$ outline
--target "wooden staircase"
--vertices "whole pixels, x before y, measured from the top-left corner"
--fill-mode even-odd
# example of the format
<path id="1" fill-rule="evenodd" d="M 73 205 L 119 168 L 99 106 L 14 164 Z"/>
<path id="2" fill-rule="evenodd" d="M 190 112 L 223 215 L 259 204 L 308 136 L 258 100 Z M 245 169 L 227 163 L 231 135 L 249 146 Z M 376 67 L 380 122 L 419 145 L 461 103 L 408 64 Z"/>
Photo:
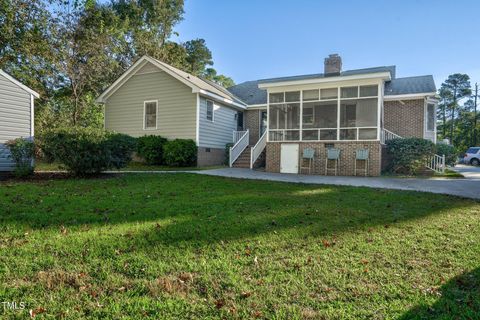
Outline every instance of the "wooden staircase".
<path id="1" fill-rule="evenodd" d="M 239 168 L 250 168 L 251 152 L 251 146 L 247 146 L 237 159 L 233 164 L 232 167 Z"/>

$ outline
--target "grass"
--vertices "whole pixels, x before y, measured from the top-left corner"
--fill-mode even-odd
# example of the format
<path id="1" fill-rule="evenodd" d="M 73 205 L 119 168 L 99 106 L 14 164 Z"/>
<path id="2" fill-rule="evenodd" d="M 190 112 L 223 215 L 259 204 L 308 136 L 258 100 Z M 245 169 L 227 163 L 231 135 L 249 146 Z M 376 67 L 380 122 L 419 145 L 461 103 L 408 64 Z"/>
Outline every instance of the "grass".
<path id="1" fill-rule="evenodd" d="M 56 180 L 40 182 L 4 182 L 0 187 L 0 300 L 26 302 L 26 310 L 0 310 L 0 318 L 25 318 L 31 309 L 39 318 L 94 319 L 148 318 L 153 319 L 246 319 L 257 318 L 280 319 L 469 319 L 480 318 L 480 203 L 460 198 L 425 193 L 362 188 L 292 184 L 276 182 L 239 180 L 190 174 L 158 175 L 127 174 L 105 179 Z"/>
<path id="2" fill-rule="evenodd" d="M 153 165 L 149 165 L 139 162 L 131 162 L 128 166 L 119 170 L 120 171 L 187 171 L 206 170 L 211 169 L 222 168 L 223 166 L 196 167 L 173 167 Z M 61 164 L 57 163 L 49 163 L 38 161 L 35 165 L 35 171 L 39 172 L 46 171 L 51 171 L 64 170 Z"/>

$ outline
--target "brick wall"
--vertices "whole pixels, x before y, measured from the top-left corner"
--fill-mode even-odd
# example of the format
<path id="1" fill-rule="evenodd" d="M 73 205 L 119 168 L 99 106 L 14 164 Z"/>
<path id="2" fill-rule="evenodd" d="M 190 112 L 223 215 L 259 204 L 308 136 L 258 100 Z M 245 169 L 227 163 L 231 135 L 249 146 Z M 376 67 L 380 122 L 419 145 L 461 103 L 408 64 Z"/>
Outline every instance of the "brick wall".
<path id="1" fill-rule="evenodd" d="M 402 100 L 403 104 L 399 101 L 384 101 L 384 128 L 403 137 L 413 137 L 424 138 L 424 107 L 425 103 L 423 99 L 418 99 L 416 100 Z"/>
<path id="2" fill-rule="evenodd" d="M 225 149 L 213 148 L 198 147 L 197 156 L 197 166 L 201 167 L 206 166 L 220 165 L 224 164 L 225 158 Z M 207 149 L 211 150 L 209 151 L 211 152 L 207 152 Z"/>
<path id="3" fill-rule="evenodd" d="M 260 110 L 248 110 L 244 111 L 244 130 L 248 129 L 250 130 L 249 143 L 251 145 L 255 145 L 259 138 L 259 134 L 260 114 Z"/>
<path id="4" fill-rule="evenodd" d="M 353 142 L 347 141 L 345 142 L 339 141 L 332 144 L 341 151 L 340 155 L 339 168 L 337 174 L 345 176 L 354 176 L 355 150 L 366 148 L 370 150 L 369 155 L 369 165 L 368 176 L 379 176 L 381 172 L 381 144 L 377 141 L 366 141 Z M 314 148 L 315 154 L 311 174 L 324 175 L 325 171 L 326 148 L 325 143 L 319 142 L 291 142 L 299 144 L 299 172 L 301 165 L 301 157 L 304 148 Z M 281 144 L 290 142 L 268 142 L 266 149 L 266 172 L 280 172 L 280 168 Z M 364 169 L 365 161 L 357 161 L 357 169 Z M 329 169 L 334 167 L 333 160 L 329 164 Z M 307 174 L 309 170 L 302 170 L 301 174 Z M 362 175 L 364 171 L 358 170 L 357 175 Z M 330 175 L 334 174 L 334 170 L 329 170 Z M 306 165 L 306 160 L 304 160 Z"/>

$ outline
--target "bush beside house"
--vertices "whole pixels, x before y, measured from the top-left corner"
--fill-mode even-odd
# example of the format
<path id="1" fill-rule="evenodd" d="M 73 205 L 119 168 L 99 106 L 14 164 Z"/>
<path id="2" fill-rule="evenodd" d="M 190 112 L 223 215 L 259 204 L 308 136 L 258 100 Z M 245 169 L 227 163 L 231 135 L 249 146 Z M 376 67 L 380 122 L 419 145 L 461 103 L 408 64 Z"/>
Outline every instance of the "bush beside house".
<path id="1" fill-rule="evenodd" d="M 100 129 L 84 128 L 64 128 L 47 132 L 41 137 L 42 153 L 50 155 L 54 160 L 63 164 L 69 172 L 79 175 L 91 174 L 114 168 L 119 169 L 126 166 L 131 160 L 131 156 L 136 146 L 135 139 L 127 135 L 109 132 Z"/>
<path id="2" fill-rule="evenodd" d="M 137 138 L 137 149 L 136 151 L 138 156 L 144 159 L 147 164 L 152 165 L 164 165 L 163 152 L 163 148 L 168 139 L 160 136 L 152 135 L 146 135 L 141 137 Z"/>
<path id="3" fill-rule="evenodd" d="M 15 163 L 15 167 L 14 174 L 18 177 L 25 177 L 30 175 L 34 173 L 33 162 L 35 154 L 35 146 L 34 142 L 30 139 L 21 138 L 17 138 L 6 142 L 6 146 L 9 148 L 12 158 Z"/>
<path id="4" fill-rule="evenodd" d="M 457 153 L 454 146 L 446 144 L 441 143 L 437 143 L 436 146 L 436 154 L 441 155 L 445 155 L 445 164 L 449 166 L 454 166 L 457 160 Z"/>
<path id="5" fill-rule="evenodd" d="M 406 174 L 417 174 L 423 170 L 428 159 L 430 157 L 435 154 L 436 149 L 434 142 L 420 138 L 405 138 L 403 139 L 394 139 L 387 141 L 387 151 L 392 160 L 390 165 L 390 169 L 392 172 Z"/>
<path id="6" fill-rule="evenodd" d="M 194 141 L 190 139 L 176 139 L 167 142 L 164 146 L 163 153 L 164 160 L 166 165 L 171 166 L 185 167 L 190 166 L 195 166 L 197 161 L 197 147 Z"/>

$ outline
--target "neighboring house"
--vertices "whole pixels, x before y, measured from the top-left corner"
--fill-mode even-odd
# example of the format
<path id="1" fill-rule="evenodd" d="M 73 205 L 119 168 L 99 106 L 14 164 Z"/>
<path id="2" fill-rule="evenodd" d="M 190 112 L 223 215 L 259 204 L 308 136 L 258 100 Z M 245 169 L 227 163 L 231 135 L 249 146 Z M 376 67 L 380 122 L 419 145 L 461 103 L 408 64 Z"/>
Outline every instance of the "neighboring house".
<path id="1" fill-rule="evenodd" d="M 250 81 L 225 89 L 213 83 L 191 75 L 149 57 L 143 57 L 99 97 L 98 101 L 105 103 L 105 128 L 135 136 L 157 134 L 170 138 L 187 138 L 195 140 L 199 148 L 198 165 L 220 164 L 224 157 L 225 143 L 236 142 L 231 151 L 231 166 L 254 167 L 258 159 L 266 159 L 265 171 L 301 173 L 303 149 L 310 148 L 314 150 L 314 157 L 309 172 L 313 174 L 325 174 L 326 149 L 334 147 L 341 150 L 338 169 L 339 175 L 355 175 L 355 152 L 359 149 L 369 149 L 369 162 L 368 175 L 377 176 L 381 172 L 385 141 L 397 137 L 419 137 L 436 141 L 436 89 L 432 76 L 397 78 L 395 66 L 380 67 L 343 71 L 341 58 L 337 55 L 330 55 L 325 61 L 325 73 Z"/>
<path id="2" fill-rule="evenodd" d="M 246 105 L 223 87 L 209 81 L 196 77 L 150 57 L 144 56 L 132 66 L 99 97 L 97 101 L 105 104 L 105 128 L 137 137 L 145 135 L 160 135 L 169 139 L 191 139 L 195 141 L 198 147 L 198 166 L 204 166 L 224 163 L 225 158 L 225 145 L 232 142 L 233 132 L 242 127 L 242 112 L 246 109 Z"/>
<path id="3" fill-rule="evenodd" d="M 14 169 L 14 164 L 10 156 L 10 152 L 5 145 L 7 141 L 21 137 L 26 138 L 30 138 L 34 136 L 34 99 L 39 98 L 39 94 L 21 83 L 0 69 L 0 171 L 10 171 Z"/>

